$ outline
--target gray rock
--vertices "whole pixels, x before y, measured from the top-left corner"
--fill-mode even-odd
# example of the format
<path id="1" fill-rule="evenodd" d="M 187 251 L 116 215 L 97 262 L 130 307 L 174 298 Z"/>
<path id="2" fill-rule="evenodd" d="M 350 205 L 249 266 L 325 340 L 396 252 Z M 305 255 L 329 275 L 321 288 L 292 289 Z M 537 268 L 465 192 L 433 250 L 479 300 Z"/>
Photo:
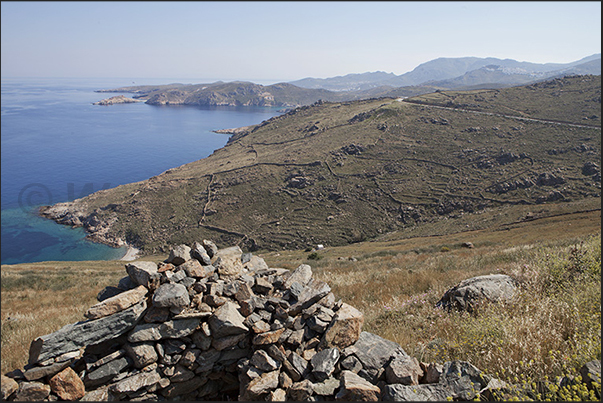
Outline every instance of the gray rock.
<path id="1" fill-rule="evenodd" d="M 195 376 L 194 372 L 181 365 L 176 365 L 174 373 L 170 377 L 170 382 L 183 382 L 187 381 L 191 379 Z"/>
<path id="2" fill-rule="evenodd" d="M 447 401 L 452 400 L 452 395 L 446 386 L 435 384 L 412 385 L 391 384 L 384 387 L 382 399 L 384 401 Z"/>
<path id="3" fill-rule="evenodd" d="M 437 384 L 447 386 L 454 400 L 471 400 L 476 397 L 479 392 L 487 387 L 492 378 L 484 374 L 477 368 L 468 362 L 460 361 L 449 361 L 444 364 L 443 371 Z"/>
<path id="4" fill-rule="evenodd" d="M 321 382 L 315 383 L 314 382 L 312 386 L 314 391 L 314 394 L 322 396 L 329 396 L 333 395 L 340 385 L 340 381 L 332 377 L 331 377 Z"/>
<path id="5" fill-rule="evenodd" d="M 214 349 L 210 349 L 210 350 L 200 353 L 196 360 L 196 361 L 199 366 L 196 371 L 197 373 L 211 371 L 214 365 L 219 359 L 221 355 L 220 351 Z"/>
<path id="6" fill-rule="evenodd" d="M 152 299 L 154 307 L 165 308 L 171 308 L 175 307 L 178 308 L 187 307 L 190 303 L 190 299 L 188 291 L 184 285 L 176 283 L 164 283 L 155 292 Z"/>
<path id="7" fill-rule="evenodd" d="M 250 330 L 242 322 L 246 319 L 238 312 L 236 305 L 232 302 L 228 302 L 216 309 L 213 315 L 209 318 L 208 322 L 211 330 L 212 336 L 216 338 L 248 332 Z"/>
<path id="8" fill-rule="evenodd" d="M 288 357 L 288 361 L 292 366 L 295 371 L 295 375 L 290 377 L 295 381 L 298 381 L 306 377 L 309 373 L 310 368 L 309 367 L 309 363 L 305 359 L 295 352 L 291 352 Z"/>
<path id="9" fill-rule="evenodd" d="M 97 344 L 117 337 L 132 329 L 141 318 L 145 311 L 146 307 L 146 301 L 144 300 L 139 303 L 125 310 L 109 316 L 94 320 L 85 321 L 67 325 L 53 333 L 39 337 L 32 342 L 29 351 L 29 363 L 32 364 L 58 356 L 64 353 L 74 351 L 90 344 Z"/>
<path id="10" fill-rule="evenodd" d="M 289 399 L 293 401 L 307 401 L 313 395 L 314 391 L 313 387 L 313 383 L 307 379 L 295 383 L 288 389 L 287 394 Z"/>
<path id="11" fill-rule="evenodd" d="M 32 381 L 40 379 L 46 377 L 50 377 L 58 373 L 70 365 L 72 361 L 67 361 L 63 362 L 57 363 L 47 366 L 39 367 L 34 367 L 29 369 L 24 372 L 24 376 L 27 381 Z"/>
<path id="12" fill-rule="evenodd" d="M 15 380 L 8 377 L 4 375 L 0 375 L 1 379 L 0 400 L 4 401 L 8 400 L 11 395 L 16 392 L 19 388 L 19 384 Z"/>
<path id="13" fill-rule="evenodd" d="M 171 384 L 160 392 L 163 396 L 170 400 L 174 399 L 176 396 L 180 396 L 185 395 L 194 391 L 203 386 L 209 380 L 205 377 L 201 376 L 196 376 L 189 380 L 184 382 L 180 382 Z"/>
<path id="14" fill-rule="evenodd" d="M 330 286 L 326 283 L 322 281 L 313 279 L 312 277 L 299 296 L 296 303 L 290 307 L 288 311 L 291 316 L 295 316 L 299 314 L 302 310 L 307 308 L 328 294 L 331 290 Z"/>
<path id="15" fill-rule="evenodd" d="M 186 245 L 182 244 L 171 248 L 170 253 L 168 259 L 164 262 L 173 264 L 176 266 L 180 265 L 191 259 L 191 248 Z"/>
<path id="16" fill-rule="evenodd" d="M 185 319 L 169 321 L 159 324 L 150 323 L 136 326 L 128 335 L 128 341 L 131 343 L 146 341 L 159 340 L 169 338 L 178 338 L 187 336 L 193 332 L 199 325 L 201 320 L 197 318 L 190 319 Z"/>
<path id="17" fill-rule="evenodd" d="M 51 386 L 35 381 L 32 382 L 23 382 L 19 385 L 19 389 L 16 393 L 14 399 L 16 401 L 41 401 L 48 397 L 51 391 Z"/>
<path id="18" fill-rule="evenodd" d="M 385 371 L 387 383 L 392 384 L 415 385 L 419 385 L 419 379 L 423 376 L 423 372 L 416 358 L 405 355 L 397 355 L 389 363 Z"/>
<path id="19" fill-rule="evenodd" d="M 125 344 L 124 349 L 128 356 L 132 359 L 134 367 L 139 369 L 144 367 L 157 361 L 158 360 L 158 356 L 153 343 L 148 343 L 144 342 L 140 343 Z"/>
<path id="20" fill-rule="evenodd" d="M 216 260 L 213 264 L 221 278 L 234 278 L 243 273 L 243 267 L 241 260 L 242 250 L 237 245 L 232 247 L 226 248 L 218 250 Z"/>
<path id="21" fill-rule="evenodd" d="M 126 291 L 131 289 L 134 288 L 139 285 L 135 283 L 129 275 L 120 279 L 118 283 L 117 288 L 122 289 L 120 290 Z"/>
<path id="22" fill-rule="evenodd" d="M 251 271 L 258 272 L 266 270 L 269 270 L 269 266 L 268 266 L 263 258 L 253 255 L 252 255 L 249 261 L 243 263 L 244 267 L 245 268 Z"/>
<path id="23" fill-rule="evenodd" d="M 274 371 L 280 368 L 281 364 L 280 362 L 274 359 L 264 350 L 256 350 L 252 356 L 250 360 L 250 364 L 262 371 L 267 372 Z"/>
<path id="24" fill-rule="evenodd" d="M 127 367 L 132 364 L 132 360 L 128 357 L 122 357 L 111 361 L 86 374 L 84 381 L 86 388 L 92 388 L 107 383 Z"/>
<path id="25" fill-rule="evenodd" d="M 361 332 L 358 341 L 347 349 L 358 358 L 364 369 L 371 377 L 370 381 L 376 381 L 375 377 L 378 376 L 380 370 L 386 367 L 394 356 L 399 355 L 407 355 L 400 345 L 394 342 L 385 339 L 377 335 L 367 332 Z"/>
<path id="26" fill-rule="evenodd" d="M 109 387 L 109 392 L 118 395 L 131 392 L 135 392 L 142 388 L 147 387 L 153 385 L 158 382 L 162 379 L 161 375 L 156 369 L 146 372 L 144 371 L 128 377 L 114 384 Z"/>
<path id="27" fill-rule="evenodd" d="M 132 281 L 136 286 L 142 285 L 149 289 L 155 289 L 159 282 L 160 278 L 160 273 L 158 273 L 158 269 L 157 265 L 153 262 L 145 261 L 137 261 L 126 265 L 126 271 L 128 275 Z"/>
<path id="28" fill-rule="evenodd" d="M 589 388 L 593 388 L 592 382 L 597 382 L 600 386 L 601 382 L 601 360 L 593 360 L 581 366 L 580 373 L 583 381 L 587 384 Z"/>
<path id="29" fill-rule="evenodd" d="M 265 373 L 260 376 L 253 379 L 245 386 L 241 395 L 240 400 L 258 400 L 261 396 L 270 392 L 278 387 L 279 377 L 279 371 L 274 371 Z"/>
<path id="30" fill-rule="evenodd" d="M 318 381 L 323 381 L 330 377 L 333 372 L 338 361 L 340 356 L 340 351 L 336 348 L 330 348 L 323 350 L 314 355 L 310 361 L 312 368 L 312 373 Z"/>
<path id="31" fill-rule="evenodd" d="M 97 299 L 100 303 L 101 302 L 106 299 L 113 297 L 124 291 L 125 290 L 119 289 L 121 288 L 110 286 L 108 286 L 103 289 L 97 294 Z"/>
<path id="32" fill-rule="evenodd" d="M 211 258 L 204 247 L 200 243 L 196 242 L 195 242 L 192 247 L 190 253 L 193 258 L 198 260 L 202 265 L 206 266 L 211 265 Z"/>
<path id="33" fill-rule="evenodd" d="M 479 276 L 464 280 L 454 287 L 448 290 L 437 303 L 436 306 L 447 309 L 455 308 L 461 310 L 472 312 L 476 305 L 481 300 L 486 300 L 494 302 L 510 300 L 515 293 L 516 287 L 516 281 L 509 276 L 500 274 Z"/>
<path id="34" fill-rule="evenodd" d="M 379 387 L 370 383 L 366 380 L 354 373 L 353 372 L 345 370 L 341 372 L 340 383 L 341 390 L 335 396 L 336 400 L 355 401 L 378 401 L 380 397 L 381 391 Z"/>
<path id="35" fill-rule="evenodd" d="M 350 355 L 340 362 L 341 367 L 344 369 L 349 370 L 352 372 L 357 373 L 361 370 L 363 369 L 363 367 L 361 363 L 357 357 L 353 355 Z"/>
<path id="36" fill-rule="evenodd" d="M 312 278 L 312 273 L 311 266 L 305 264 L 301 264 L 292 272 L 290 274 L 285 280 L 283 285 L 285 289 L 289 289 L 294 282 L 298 283 L 302 286 L 306 286 Z"/>
<path id="37" fill-rule="evenodd" d="M 218 248 L 215 243 L 210 240 L 203 240 L 202 243 L 203 247 L 205 248 L 208 255 L 212 258 L 217 255 L 218 251 Z"/>

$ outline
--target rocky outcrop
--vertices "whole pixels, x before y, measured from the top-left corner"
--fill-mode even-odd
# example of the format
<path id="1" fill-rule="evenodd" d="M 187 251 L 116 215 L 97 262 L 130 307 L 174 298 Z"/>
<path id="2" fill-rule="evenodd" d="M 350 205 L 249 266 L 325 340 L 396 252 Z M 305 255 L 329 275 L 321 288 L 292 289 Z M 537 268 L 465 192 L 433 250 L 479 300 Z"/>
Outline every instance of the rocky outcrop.
<path id="1" fill-rule="evenodd" d="M 479 276 L 464 280 L 454 287 L 448 290 L 438 302 L 437 306 L 448 309 L 456 308 L 457 309 L 472 312 L 480 301 L 486 300 L 491 302 L 508 301 L 513 297 L 516 289 L 516 281 L 508 275 L 496 274 L 489 275 Z"/>
<path id="2" fill-rule="evenodd" d="M 119 104 L 132 103 L 143 102 L 143 101 L 130 98 L 127 97 L 123 95 L 117 95 L 119 96 L 115 96 L 93 103 L 93 105 L 110 105 Z"/>
<path id="3" fill-rule="evenodd" d="M 506 388 L 504 383 L 489 376 L 467 362 L 424 363 L 409 355 L 396 343 L 362 330 L 363 314 L 353 307 L 337 299 L 327 284 L 314 278 L 311 267 L 303 264 L 294 270 L 271 268 L 259 257 L 243 252 L 236 246 L 219 250 L 213 242 L 204 242 L 174 247 L 163 263 L 136 261 L 126 265 L 127 276 L 121 279 L 116 287 L 108 286 L 98 294 L 98 302 L 85 313 L 87 320 L 66 326 L 51 334 L 39 337 L 32 341 L 28 366 L 2 376 L 2 399 L 25 401 L 79 400 L 84 401 L 139 400 L 228 400 L 308 401 L 337 400 L 352 401 L 405 400 L 471 400 L 494 389 Z M 583 378 L 590 382 L 600 382 L 600 361 L 584 367 Z"/>

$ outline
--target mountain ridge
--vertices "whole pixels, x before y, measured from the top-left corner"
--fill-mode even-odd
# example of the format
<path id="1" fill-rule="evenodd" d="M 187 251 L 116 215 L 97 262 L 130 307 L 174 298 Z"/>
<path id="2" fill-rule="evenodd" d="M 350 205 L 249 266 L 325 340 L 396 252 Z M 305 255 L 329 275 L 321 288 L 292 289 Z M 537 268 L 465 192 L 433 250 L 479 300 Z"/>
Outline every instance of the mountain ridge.
<path id="1" fill-rule="evenodd" d="M 383 98 L 341 102 L 321 102 L 297 108 L 235 134 L 225 146 L 206 158 L 167 171 L 147 180 L 104 190 L 72 202 L 43 207 L 40 214 L 63 224 L 85 227 L 93 240 L 114 245 L 126 243 L 142 248 L 145 254 L 163 250 L 191 239 L 216 238 L 223 242 L 239 244 L 249 249 L 297 249 L 320 243 L 336 246 L 353 243 L 397 230 L 417 231 L 448 220 L 453 228 L 462 224 L 474 229 L 490 223 L 485 217 L 507 207 L 524 213 L 550 202 L 569 206 L 600 198 L 600 76 L 573 76 L 524 86 L 492 90 L 441 91 L 404 100 Z"/>

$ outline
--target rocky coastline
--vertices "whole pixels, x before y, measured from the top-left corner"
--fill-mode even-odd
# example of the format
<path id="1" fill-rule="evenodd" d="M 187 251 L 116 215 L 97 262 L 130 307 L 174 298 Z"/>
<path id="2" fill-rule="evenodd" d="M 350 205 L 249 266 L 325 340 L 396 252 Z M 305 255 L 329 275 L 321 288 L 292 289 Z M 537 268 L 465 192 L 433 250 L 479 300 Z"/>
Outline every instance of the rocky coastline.
<path id="1" fill-rule="evenodd" d="M 123 95 L 117 95 L 119 96 L 115 96 L 108 98 L 102 100 L 97 102 L 94 102 L 93 105 L 104 105 L 102 106 L 120 104 L 134 103 L 143 102 L 142 100 L 132 99 L 134 98 L 129 98 Z"/>

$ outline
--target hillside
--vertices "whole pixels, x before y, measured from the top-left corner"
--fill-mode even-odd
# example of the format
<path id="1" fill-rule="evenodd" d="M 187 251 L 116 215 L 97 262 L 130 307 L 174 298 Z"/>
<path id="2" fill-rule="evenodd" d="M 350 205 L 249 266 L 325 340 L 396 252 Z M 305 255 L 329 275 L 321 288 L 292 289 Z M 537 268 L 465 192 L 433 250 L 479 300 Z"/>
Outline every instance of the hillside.
<path id="1" fill-rule="evenodd" d="M 268 86 L 246 82 L 219 82 L 208 84 L 177 84 L 154 86 L 134 86 L 103 90 L 97 92 L 129 92 L 137 94 L 135 98 L 146 101 L 147 104 L 156 105 L 223 106 L 249 106 L 272 107 L 293 107 L 313 103 L 320 99 L 327 100 L 339 100 L 346 97 L 324 89 L 306 89 L 286 83 L 281 83 Z"/>
<path id="2" fill-rule="evenodd" d="M 475 85 L 485 85 L 489 88 L 496 88 L 502 86 L 519 85 L 538 80 L 565 75 L 582 74 L 601 74 L 600 62 L 601 58 L 600 54 L 595 54 L 570 63 L 542 63 L 521 62 L 511 59 L 485 58 L 471 57 L 449 58 L 442 57 L 421 64 L 411 71 L 400 75 L 389 73 L 379 72 L 347 75 L 321 79 L 307 78 L 290 82 L 297 86 L 316 89 L 320 88 L 338 91 L 363 90 L 385 86 L 394 88 L 424 85 L 431 85 L 444 89 L 458 88 L 462 86 Z M 497 74 L 491 73 L 497 70 Z"/>
<path id="3" fill-rule="evenodd" d="M 412 236 L 481 229 L 492 225 L 549 215 L 553 207 L 559 212 L 600 209 L 601 76 L 576 76 L 523 87 L 477 92 L 441 92 L 404 101 L 393 99 L 376 99 L 338 103 L 322 102 L 294 109 L 285 115 L 275 117 L 231 138 L 228 144 L 204 159 L 169 170 L 147 180 L 101 191 L 75 201 L 42 208 L 40 213 L 61 223 L 86 227 L 93 240 L 117 245 L 121 239 L 142 248 L 145 253 L 168 250 L 169 246 L 205 238 L 254 249 L 298 249 L 318 244 L 344 245 L 395 231 Z M 546 123 L 546 119 L 569 122 L 564 124 Z"/>

